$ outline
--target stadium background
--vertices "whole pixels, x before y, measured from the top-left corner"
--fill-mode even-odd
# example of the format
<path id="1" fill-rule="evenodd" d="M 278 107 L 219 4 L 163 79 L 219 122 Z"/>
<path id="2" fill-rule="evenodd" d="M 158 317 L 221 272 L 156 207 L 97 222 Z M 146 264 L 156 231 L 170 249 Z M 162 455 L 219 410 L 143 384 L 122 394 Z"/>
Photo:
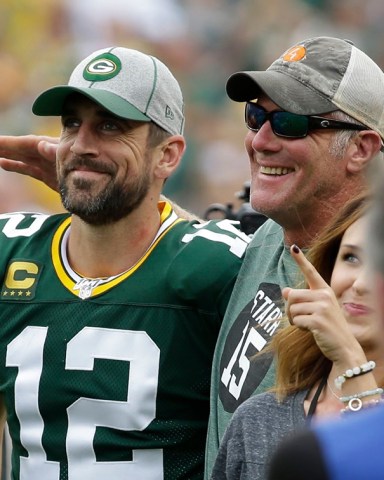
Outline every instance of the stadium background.
<path id="1" fill-rule="evenodd" d="M 187 153 L 177 174 L 167 182 L 165 193 L 188 209 L 202 215 L 208 205 L 214 202 L 237 202 L 234 195 L 248 178 L 248 162 L 243 146 L 245 127 L 243 123 L 243 106 L 229 101 L 225 93 L 225 83 L 230 73 L 245 69 L 264 69 L 283 51 L 297 40 L 318 35 L 331 35 L 349 39 L 371 56 L 380 66 L 384 66 L 384 2 L 379 0 L 93 0 L 0 0 L 0 134 L 16 135 L 30 133 L 58 135 L 59 120 L 35 117 L 31 112 L 32 102 L 41 91 L 55 84 L 65 83 L 71 71 L 78 61 L 96 49 L 117 44 L 141 50 L 159 57 L 169 66 L 181 84 L 185 96 Z M 62 210 L 57 194 L 33 180 L 0 171 L 0 211 L 29 210 L 53 212 Z"/>

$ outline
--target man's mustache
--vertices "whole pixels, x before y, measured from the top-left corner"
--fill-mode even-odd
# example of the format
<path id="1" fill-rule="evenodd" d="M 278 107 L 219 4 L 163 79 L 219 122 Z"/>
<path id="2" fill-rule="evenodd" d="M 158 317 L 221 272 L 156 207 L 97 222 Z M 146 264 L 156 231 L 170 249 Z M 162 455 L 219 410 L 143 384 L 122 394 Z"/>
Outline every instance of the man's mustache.
<path id="1" fill-rule="evenodd" d="M 64 167 L 64 173 L 68 173 L 74 170 L 78 170 L 85 169 L 101 173 L 105 173 L 113 175 L 115 171 L 110 163 L 103 162 L 98 160 L 91 159 L 87 157 L 74 156 Z"/>

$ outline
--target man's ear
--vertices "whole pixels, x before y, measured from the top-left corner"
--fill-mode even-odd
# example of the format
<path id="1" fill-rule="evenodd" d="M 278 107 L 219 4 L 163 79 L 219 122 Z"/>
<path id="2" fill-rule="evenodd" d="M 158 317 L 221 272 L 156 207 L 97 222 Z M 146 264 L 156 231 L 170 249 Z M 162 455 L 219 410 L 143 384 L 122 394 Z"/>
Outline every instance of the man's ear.
<path id="1" fill-rule="evenodd" d="M 349 158 L 347 166 L 348 172 L 354 174 L 358 173 L 367 168 L 372 158 L 375 158 L 382 147 L 383 143 L 379 134 L 372 130 L 364 130 L 355 136 L 348 147 L 348 152 Z"/>
<path id="2" fill-rule="evenodd" d="M 182 135 L 174 135 L 167 138 L 162 144 L 157 147 L 158 151 L 154 172 L 158 179 L 166 179 L 175 171 L 179 164 L 181 160 L 186 148 L 186 144 L 185 139 Z"/>

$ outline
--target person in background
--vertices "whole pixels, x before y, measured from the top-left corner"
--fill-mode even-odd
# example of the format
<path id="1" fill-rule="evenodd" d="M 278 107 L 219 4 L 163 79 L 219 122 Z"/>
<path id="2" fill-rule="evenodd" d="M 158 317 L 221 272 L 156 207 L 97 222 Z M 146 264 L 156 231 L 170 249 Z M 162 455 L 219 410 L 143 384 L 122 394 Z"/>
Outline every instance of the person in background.
<path id="1" fill-rule="evenodd" d="M 384 459 L 381 446 L 382 428 L 384 421 L 384 406 L 380 404 L 377 408 L 359 413 L 352 412 L 339 420 L 334 419 L 313 425 L 308 429 L 287 438 L 281 443 L 272 457 L 268 480 L 305 480 L 309 479 L 318 480 L 359 480 L 365 478 L 372 480 L 382 479 L 384 467 Z M 380 328 L 377 339 L 377 343 L 384 343 L 384 255 L 383 251 L 384 233 L 384 192 L 383 187 L 384 171 L 381 166 L 381 171 L 375 171 L 377 185 L 373 199 L 364 241 L 367 246 L 367 253 L 370 269 L 370 277 L 375 300 Z M 343 385 L 350 384 L 357 377 L 348 377 Z"/>
<path id="2" fill-rule="evenodd" d="M 262 393 L 246 400 L 235 412 L 223 438 L 212 474 L 212 480 L 265 480 L 271 455 L 281 440 L 293 432 L 302 429 L 309 423 L 346 411 L 355 411 L 379 403 L 384 383 L 384 344 L 379 336 L 380 329 L 374 304 L 369 275 L 364 242 L 365 228 L 369 203 L 364 195 L 356 197 L 344 207 L 314 243 L 306 258 L 296 245 L 292 246 L 291 253 L 303 274 L 307 284 L 302 288 L 285 288 L 282 293 L 286 301 L 287 326 L 279 330 L 266 350 L 271 349 L 276 356 L 276 385 L 272 392 Z M 344 373 L 355 367 L 365 368 L 364 373 L 350 377 L 339 385 Z"/>
<path id="3" fill-rule="evenodd" d="M 163 184 L 179 165 L 185 148 L 183 102 L 180 86 L 168 68 L 156 58 L 132 49 L 113 47 L 93 52 L 76 66 L 67 84 L 54 87 L 40 94 L 32 106 L 35 115 L 60 116 L 62 129 L 57 145 L 56 178 L 63 205 L 69 213 L 53 215 L 20 212 L 0 214 L 0 322 L 0 356 L 1 428 L 7 420 L 12 444 L 12 479 L 47 480 L 105 479 L 166 480 L 202 480 L 209 407 L 210 371 L 216 338 L 249 238 L 226 220 L 202 223 L 187 220 L 177 215 L 168 202 L 159 200 Z"/>
<path id="4" fill-rule="evenodd" d="M 337 38 L 319 36 L 298 42 L 287 50 L 265 71 L 237 72 L 229 78 L 226 88 L 229 97 L 236 102 L 244 102 L 247 133 L 244 143 L 251 165 L 251 205 L 258 212 L 271 218 L 256 231 L 247 250 L 219 335 L 212 368 L 211 407 L 207 445 L 205 478 L 209 478 L 216 458 L 220 442 L 235 409 L 253 394 L 262 392 L 274 384 L 274 371 L 271 356 L 260 356 L 258 361 L 250 360 L 271 341 L 278 329 L 284 310 L 282 292 L 283 287 L 297 284 L 297 264 L 290 254 L 289 246 L 295 244 L 302 248 L 307 248 L 347 200 L 358 194 L 366 185 L 366 170 L 381 149 L 384 136 L 384 74 L 378 65 L 362 51 L 348 41 Z M 56 181 L 52 165 L 55 157 L 56 145 L 39 136 L 0 137 L 0 167 L 33 176 L 56 188 Z"/>

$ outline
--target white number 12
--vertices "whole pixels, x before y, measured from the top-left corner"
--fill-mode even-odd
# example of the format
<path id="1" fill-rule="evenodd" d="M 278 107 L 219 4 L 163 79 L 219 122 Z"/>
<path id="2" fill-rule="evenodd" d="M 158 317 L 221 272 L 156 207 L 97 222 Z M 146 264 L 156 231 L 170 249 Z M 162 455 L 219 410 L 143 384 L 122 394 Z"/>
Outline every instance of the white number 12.
<path id="1" fill-rule="evenodd" d="M 101 328 L 85 327 L 67 344 L 65 369 L 93 371 L 95 358 L 118 360 L 129 362 L 129 385 L 126 401 L 105 400 L 81 397 L 67 408 L 68 426 L 66 445 L 68 461 L 68 480 L 82 480 L 87 477 L 96 480 L 134 478 L 138 480 L 163 480 L 163 449 L 132 450 L 133 461 L 111 462 L 97 462 L 93 446 L 94 435 L 98 426 L 113 428 L 126 431 L 135 430 L 143 431 L 155 417 L 160 353 L 159 349 L 145 332 Z M 28 457 L 21 457 L 20 472 L 20 480 L 60 480 L 60 466 L 58 462 L 48 461 L 42 443 L 44 424 L 39 408 L 38 396 L 40 379 L 43 369 L 43 351 L 49 327 L 28 326 L 8 345 L 6 366 L 19 368 L 15 384 L 15 410 L 20 423 L 20 441 L 28 453 Z"/>

